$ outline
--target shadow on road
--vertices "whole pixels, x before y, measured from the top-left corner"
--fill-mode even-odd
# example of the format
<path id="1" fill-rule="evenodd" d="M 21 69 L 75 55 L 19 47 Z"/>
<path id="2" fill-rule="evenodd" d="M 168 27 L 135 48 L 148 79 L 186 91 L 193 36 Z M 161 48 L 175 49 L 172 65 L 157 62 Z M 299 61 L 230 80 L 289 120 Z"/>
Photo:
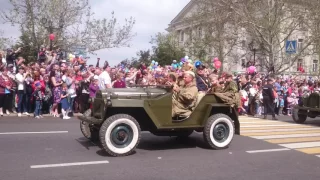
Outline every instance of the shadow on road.
<path id="1" fill-rule="evenodd" d="M 191 148 L 195 148 L 199 147 L 204 149 L 208 149 L 208 148 L 203 140 L 199 137 L 195 135 L 186 138 L 172 137 L 160 137 L 146 138 L 142 138 L 137 148 L 140 149 L 148 150 L 152 151 L 157 150 L 165 150 L 178 149 Z"/>
<path id="2" fill-rule="evenodd" d="M 159 137 L 155 136 L 149 137 L 142 136 L 141 140 L 137 148 L 138 149 L 146 150 L 148 151 L 167 150 L 178 149 L 195 148 L 199 147 L 197 148 L 209 149 L 201 138 L 193 135 L 194 136 L 186 138 L 168 137 Z M 113 157 L 108 154 L 102 149 L 95 152 L 99 155 L 105 157 Z M 133 152 L 131 155 L 136 153 L 137 152 Z"/>
<path id="3" fill-rule="evenodd" d="M 75 139 L 76 141 L 88 150 L 91 148 L 89 147 L 94 147 L 98 146 L 101 147 L 100 143 L 98 142 L 93 142 L 84 137 L 80 137 L 82 138 Z"/>

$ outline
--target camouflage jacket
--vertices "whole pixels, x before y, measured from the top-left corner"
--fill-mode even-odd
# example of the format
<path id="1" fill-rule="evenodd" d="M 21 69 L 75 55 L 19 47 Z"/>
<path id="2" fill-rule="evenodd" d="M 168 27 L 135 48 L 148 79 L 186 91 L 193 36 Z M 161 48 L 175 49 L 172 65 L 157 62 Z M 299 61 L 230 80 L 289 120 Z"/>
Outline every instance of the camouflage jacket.
<path id="1" fill-rule="evenodd" d="M 237 82 L 231 81 L 228 83 L 226 83 L 225 87 L 222 92 L 223 93 L 229 92 L 232 93 L 238 93 L 238 87 L 236 83 Z"/>

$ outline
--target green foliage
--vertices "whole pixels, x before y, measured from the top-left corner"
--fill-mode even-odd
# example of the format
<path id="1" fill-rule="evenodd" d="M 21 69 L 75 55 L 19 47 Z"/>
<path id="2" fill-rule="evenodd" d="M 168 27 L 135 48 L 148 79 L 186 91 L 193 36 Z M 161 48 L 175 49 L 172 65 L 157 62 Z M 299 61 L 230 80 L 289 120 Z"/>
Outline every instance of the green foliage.
<path id="1" fill-rule="evenodd" d="M 20 54 L 18 55 L 26 59 L 26 63 L 33 62 L 37 60 L 37 52 L 38 52 L 36 48 L 32 43 L 31 38 L 29 33 L 23 33 L 19 38 L 19 39 L 13 47 L 14 49 L 18 49 L 20 47 L 22 48 Z"/>
<path id="2" fill-rule="evenodd" d="M 153 60 L 157 61 L 160 65 L 166 65 L 171 64 L 173 60 L 181 60 L 179 59 L 185 56 L 185 54 L 184 49 L 179 46 L 177 39 L 173 34 L 169 34 L 159 33 L 154 37 L 153 38 L 152 37 L 151 44 L 153 44 L 152 48 L 153 52 L 152 59 Z"/>
<path id="3" fill-rule="evenodd" d="M 143 50 L 139 50 L 141 51 L 137 52 L 137 58 L 133 57 L 132 58 L 131 60 L 127 59 L 126 59 L 122 61 L 117 65 L 118 67 L 122 65 L 129 68 L 132 67 L 138 68 L 141 64 L 146 63 L 144 64 L 149 65 L 151 62 L 151 57 L 150 50 L 145 51 Z"/>
<path id="4" fill-rule="evenodd" d="M 94 15 L 89 4 L 89 0 L 9 0 L 13 8 L 6 11 L 0 12 L 0 14 L 5 23 L 8 23 L 19 26 L 21 31 L 22 36 L 18 45 L 21 45 L 27 48 L 27 51 L 37 51 L 42 45 L 49 47 L 49 35 L 52 31 L 56 37 L 53 43 L 53 47 L 59 47 L 65 51 L 70 51 L 71 47 L 77 45 L 86 46 L 89 53 L 93 53 L 98 50 L 112 48 L 127 47 L 134 35 L 132 31 L 135 21 L 132 17 L 125 19 L 124 24 L 120 25 L 118 24 L 113 12 L 109 18 L 96 19 L 93 15 Z M 27 37 L 30 42 L 25 42 Z M 27 52 L 27 54 L 31 55 L 34 53 Z M 22 45 L 21 43 L 28 43 Z"/>

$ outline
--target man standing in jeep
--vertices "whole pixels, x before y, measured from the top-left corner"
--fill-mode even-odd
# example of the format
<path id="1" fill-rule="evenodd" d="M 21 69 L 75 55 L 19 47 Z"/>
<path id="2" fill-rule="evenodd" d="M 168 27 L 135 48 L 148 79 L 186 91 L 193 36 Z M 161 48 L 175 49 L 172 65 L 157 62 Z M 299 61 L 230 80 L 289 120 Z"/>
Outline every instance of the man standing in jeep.
<path id="1" fill-rule="evenodd" d="M 184 73 L 184 86 L 182 87 L 178 87 L 177 85 L 173 87 L 173 91 L 177 94 L 175 98 L 173 98 L 172 107 L 172 117 L 177 117 L 175 116 L 184 117 L 189 117 L 192 111 L 195 106 L 197 99 L 198 89 L 194 81 L 195 75 L 196 74 L 191 71 L 187 71 L 185 72 Z"/>

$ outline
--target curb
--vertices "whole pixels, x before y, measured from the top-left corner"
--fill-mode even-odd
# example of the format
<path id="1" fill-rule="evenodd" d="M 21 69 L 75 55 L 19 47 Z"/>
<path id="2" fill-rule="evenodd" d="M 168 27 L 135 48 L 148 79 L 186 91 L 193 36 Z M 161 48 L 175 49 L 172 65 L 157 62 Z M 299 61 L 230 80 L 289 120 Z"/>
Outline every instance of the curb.
<path id="1" fill-rule="evenodd" d="M 17 113 L 11 113 L 10 115 L 4 114 L 2 115 L 4 116 L 0 116 L 0 118 L 3 117 L 18 117 Z M 22 113 L 21 117 L 18 118 L 25 117 L 32 117 L 35 115 L 32 113 L 30 113 L 30 116 L 24 115 Z M 75 113 L 74 112 L 73 117 L 77 117 L 83 115 L 80 113 Z M 52 115 L 48 114 L 44 114 L 41 116 L 46 117 L 54 117 Z"/>

